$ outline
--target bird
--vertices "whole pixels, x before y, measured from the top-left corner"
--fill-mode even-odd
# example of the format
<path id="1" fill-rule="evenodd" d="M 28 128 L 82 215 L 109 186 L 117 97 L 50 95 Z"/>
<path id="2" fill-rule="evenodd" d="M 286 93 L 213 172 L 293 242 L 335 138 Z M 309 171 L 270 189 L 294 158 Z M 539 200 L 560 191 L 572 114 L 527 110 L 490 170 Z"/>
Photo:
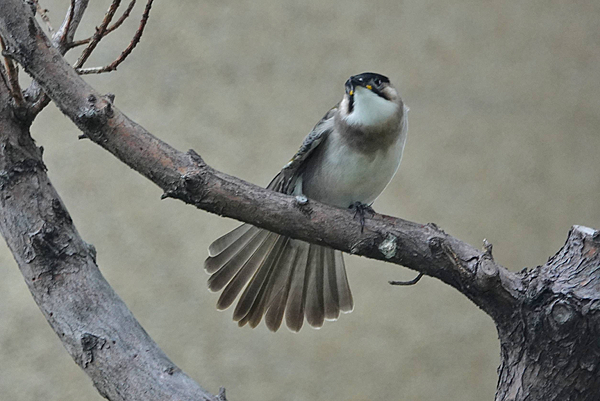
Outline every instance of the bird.
<path id="1" fill-rule="evenodd" d="M 405 145 L 408 127 L 408 110 L 396 89 L 387 77 L 378 73 L 366 72 L 351 77 L 346 81 L 344 94 L 340 102 L 326 113 L 305 138 L 299 150 L 273 179 L 266 188 L 302 199 L 306 198 L 341 208 L 352 208 L 364 224 L 364 213 L 372 212 L 371 205 L 390 182 L 400 165 Z M 239 326 L 257 327 L 264 316 L 266 327 L 275 333 L 280 327 L 284 319 L 289 330 L 297 332 L 303 327 L 304 318 L 314 328 L 321 328 L 326 320 L 337 320 L 341 314 L 353 311 L 354 304 L 341 251 L 284 236 L 247 224 L 243 224 L 214 241 L 209 247 L 209 256 L 204 263 L 205 271 L 209 274 L 208 287 L 212 292 L 221 292 L 216 309 L 225 310 L 240 296 L 232 316 Z"/>

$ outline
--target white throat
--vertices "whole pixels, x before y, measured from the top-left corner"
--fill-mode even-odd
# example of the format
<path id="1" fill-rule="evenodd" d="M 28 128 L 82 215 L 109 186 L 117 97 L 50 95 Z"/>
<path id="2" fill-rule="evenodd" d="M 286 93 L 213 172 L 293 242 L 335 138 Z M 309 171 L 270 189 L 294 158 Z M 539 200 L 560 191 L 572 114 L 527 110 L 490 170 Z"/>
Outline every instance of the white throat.
<path id="1" fill-rule="evenodd" d="M 354 94 L 354 105 L 353 110 L 349 115 L 345 117 L 345 121 L 350 125 L 375 126 L 384 123 L 398 111 L 398 105 L 394 102 L 385 99 L 381 97 L 369 90 L 360 86 L 356 86 Z"/>

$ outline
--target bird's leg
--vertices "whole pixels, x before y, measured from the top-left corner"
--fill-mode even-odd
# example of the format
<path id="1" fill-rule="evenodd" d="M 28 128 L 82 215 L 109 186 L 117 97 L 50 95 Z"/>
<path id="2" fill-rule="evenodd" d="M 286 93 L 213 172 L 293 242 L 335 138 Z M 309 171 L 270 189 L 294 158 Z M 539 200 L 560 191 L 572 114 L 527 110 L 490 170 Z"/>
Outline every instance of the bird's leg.
<path id="1" fill-rule="evenodd" d="M 354 219 L 358 216 L 361 224 L 361 233 L 364 231 L 365 215 L 368 214 L 372 217 L 375 213 L 374 209 L 370 205 L 359 202 L 355 202 L 348 207 L 354 211 Z"/>

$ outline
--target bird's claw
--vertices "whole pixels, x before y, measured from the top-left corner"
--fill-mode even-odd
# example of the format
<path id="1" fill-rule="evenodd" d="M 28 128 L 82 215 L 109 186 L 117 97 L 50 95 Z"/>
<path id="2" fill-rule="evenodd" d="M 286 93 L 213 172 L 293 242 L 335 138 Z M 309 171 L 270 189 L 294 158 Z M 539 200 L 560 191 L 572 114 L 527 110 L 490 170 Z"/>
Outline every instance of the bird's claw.
<path id="1" fill-rule="evenodd" d="M 358 215 L 361 226 L 361 234 L 364 230 L 365 218 L 365 214 L 369 214 L 371 217 L 374 216 L 375 212 L 373 208 L 370 205 L 359 202 L 355 202 L 348 207 L 354 211 L 354 217 L 355 219 Z"/>

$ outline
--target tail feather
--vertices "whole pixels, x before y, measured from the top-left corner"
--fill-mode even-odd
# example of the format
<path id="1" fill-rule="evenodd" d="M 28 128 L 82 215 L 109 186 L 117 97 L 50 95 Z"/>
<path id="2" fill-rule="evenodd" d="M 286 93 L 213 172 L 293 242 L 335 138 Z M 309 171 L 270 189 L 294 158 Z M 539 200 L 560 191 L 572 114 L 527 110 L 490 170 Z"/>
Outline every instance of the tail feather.
<path id="1" fill-rule="evenodd" d="M 283 236 L 284 242 L 277 258 L 273 266 L 270 270 L 269 276 L 263 284 L 251 308 L 243 319 L 237 323 L 242 326 L 249 322 L 250 327 L 255 328 L 260 322 L 266 310 L 273 299 L 273 293 L 278 292 L 284 285 L 287 280 L 290 265 L 287 261 L 289 258 L 289 244 L 292 240 Z"/>
<path id="2" fill-rule="evenodd" d="M 300 241 L 290 239 L 282 256 L 279 268 L 279 274 L 274 280 L 274 290 L 268 303 L 269 304 L 267 312 L 265 316 L 265 322 L 269 330 L 276 332 L 281 325 L 283 318 L 287 302 L 293 276 L 292 271 L 298 252 L 298 247 L 297 245 Z"/>
<path id="3" fill-rule="evenodd" d="M 235 242 L 242 236 L 253 228 L 256 232 L 258 229 L 248 224 L 242 224 L 233 230 L 222 236 L 213 242 L 209 247 L 209 257 L 215 257 Z"/>
<path id="4" fill-rule="evenodd" d="M 294 263 L 291 274 L 292 274 L 290 291 L 288 297 L 285 316 L 287 326 L 291 330 L 296 332 L 300 330 L 303 324 L 304 316 L 304 289 L 309 249 L 310 245 L 307 243 L 299 243 L 297 256 Z"/>
<path id="5" fill-rule="evenodd" d="M 287 239 L 287 237 L 278 236 L 275 244 L 273 248 L 264 260 L 264 262 L 256 272 L 246 287 L 240 298 L 234 311 L 233 318 L 234 321 L 239 321 L 247 315 L 255 303 L 257 304 L 260 302 L 262 294 L 266 288 L 265 284 L 271 275 L 273 267 L 278 261 L 279 257 Z"/>
<path id="6" fill-rule="evenodd" d="M 340 313 L 338 289 L 336 274 L 336 266 L 335 253 L 340 251 L 335 251 L 329 248 L 324 248 L 323 250 L 324 294 L 324 307 L 325 319 L 330 320 L 337 320 Z"/>
<path id="7" fill-rule="evenodd" d="M 253 328 L 257 326 L 264 316 L 266 325 L 269 330 L 276 331 L 280 328 L 284 318 L 289 329 L 296 332 L 300 330 L 305 318 L 310 325 L 317 328 L 321 327 L 325 320 L 336 320 L 341 312 L 350 312 L 353 308 L 353 301 L 348 282 L 341 252 L 282 236 L 245 224 L 216 240 L 209 248 L 209 257 L 205 263 L 205 270 L 212 275 L 208 281 L 209 289 L 222 292 L 217 303 L 217 309 L 225 309 L 231 306 L 240 293 L 239 300 L 234 311 L 233 318 L 241 326 L 248 324 Z"/>
<path id="8" fill-rule="evenodd" d="M 221 310 L 228 308 L 234 301 L 240 292 L 257 270 L 263 263 L 273 248 L 279 235 L 265 231 L 266 235 L 265 238 L 252 255 L 240 269 L 223 290 L 219 299 L 217 302 L 217 308 Z"/>
<path id="9" fill-rule="evenodd" d="M 334 252 L 335 260 L 335 266 L 338 292 L 339 296 L 339 303 L 340 311 L 346 313 L 352 312 L 354 307 L 353 300 L 346 273 L 345 266 L 343 259 L 342 252 Z"/>
<path id="10" fill-rule="evenodd" d="M 225 248 L 215 247 L 215 250 L 221 250 L 216 254 L 206 259 L 204 267 L 207 273 L 212 274 L 216 272 L 229 262 L 257 236 L 261 233 L 260 229 L 250 226 L 248 230 L 244 232 L 236 239 Z M 228 236 L 226 235 L 216 240 L 219 241 L 223 240 L 220 244 L 225 244 L 227 240 L 222 239 Z M 235 237 L 228 237 L 229 241 Z"/>
<path id="11" fill-rule="evenodd" d="M 305 296 L 305 313 L 307 321 L 312 327 L 318 328 L 322 327 L 325 318 L 324 305 L 323 254 L 323 247 L 315 245 L 310 245 L 309 251 L 309 255 L 307 263 L 307 276 L 304 290 Z"/>
<path id="12" fill-rule="evenodd" d="M 265 231 L 260 231 L 255 235 L 253 236 L 245 246 L 230 256 L 230 259 L 225 261 L 226 262 L 220 261 L 221 267 L 216 270 L 209 279 L 208 282 L 209 289 L 214 292 L 222 290 L 237 273 L 248 261 L 262 244 L 268 235 L 269 233 Z M 207 260 L 206 265 L 210 262 Z M 214 258 L 219 258 L 220 255 Z"/>

